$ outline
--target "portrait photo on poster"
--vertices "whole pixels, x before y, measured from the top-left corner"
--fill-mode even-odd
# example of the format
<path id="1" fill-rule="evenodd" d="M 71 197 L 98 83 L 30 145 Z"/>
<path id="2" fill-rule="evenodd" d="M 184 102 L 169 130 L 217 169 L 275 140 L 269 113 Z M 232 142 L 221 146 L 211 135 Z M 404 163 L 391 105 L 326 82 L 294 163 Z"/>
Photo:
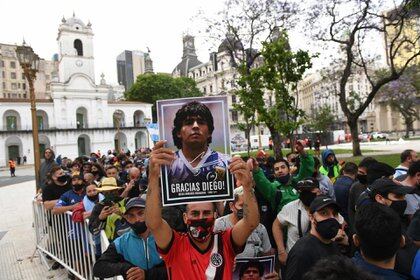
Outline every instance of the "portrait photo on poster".
<path id="1" fill-rule="evenodd" d="M 274 272 L 274 263 L 275 259 L 274 255 L 270 255 L 272 256 L 268 256 L 253 258 L 235 258 L 235 267 L 232 278 L 233 280 L 252 279 L 265 279 L 264 276 L 273 272 Z"/>
<path id="2" fill-rule="evenodd" d="M 217 201 L 233 199 L 233 190 L 234 184 L 233 177 L 227 169 L 230 160 L 229 129 L 229 122 L 227 102 L 227 96 L 217 96 L 215 97 L 187 98 L 157 101 L 157 110 L 160 139 L 167 141 L 165 147 L 175 151 L 175 159 L 171 166 L 164 166 L 161 170 L 162 202 L 164 206 L 171 205 L 176 205 L 194 202 L 202 202 Z"/>

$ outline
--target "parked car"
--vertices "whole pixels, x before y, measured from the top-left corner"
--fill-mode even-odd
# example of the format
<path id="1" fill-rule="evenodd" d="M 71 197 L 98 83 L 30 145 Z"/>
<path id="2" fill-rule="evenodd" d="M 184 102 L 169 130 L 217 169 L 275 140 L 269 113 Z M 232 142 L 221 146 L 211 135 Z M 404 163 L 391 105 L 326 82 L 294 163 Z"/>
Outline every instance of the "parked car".
<path id="1" fill-rule="evenodd" d="M 372 132 L 371 135 L 372 139 L 384 139 L 388 138 L 388 134 L 380 132 Z"/>

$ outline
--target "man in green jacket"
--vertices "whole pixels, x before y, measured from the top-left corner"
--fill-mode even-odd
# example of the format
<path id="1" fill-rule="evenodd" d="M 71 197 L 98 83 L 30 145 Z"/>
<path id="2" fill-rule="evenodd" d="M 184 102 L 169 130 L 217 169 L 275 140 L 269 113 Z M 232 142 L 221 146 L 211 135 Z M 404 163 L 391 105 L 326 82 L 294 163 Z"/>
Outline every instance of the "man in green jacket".
<path id="1" fill-rule="evenodd" d="M 304 144 L 299 140 L 295 147 L 296 151 L 299 153 L 300 163 L 300 167 L 297 175 L 291 177 L 289 165 L 287 161 L 283 159 L 277 161 L 274 165 L 274 175 L 276 180 L 274 182 L 270 182 L 265 176 L 262 170 L 258 167 L 258 163 L 255 159 L 251 158 L 248 161 L 252 168 L 253 172 L 253 178 L 256 184 L 256 188 L 269 203 L 270 203 L 271 209 L 276 210 L 276 214 L 281 210 L 283 206 L 292 201 L 298 199 L 298 195 L 294 188 L 297 182 L 305 178 L 312 176 L 314 171 L 314 161 L 313 156 L 306 153 L 304 149 Z"/>

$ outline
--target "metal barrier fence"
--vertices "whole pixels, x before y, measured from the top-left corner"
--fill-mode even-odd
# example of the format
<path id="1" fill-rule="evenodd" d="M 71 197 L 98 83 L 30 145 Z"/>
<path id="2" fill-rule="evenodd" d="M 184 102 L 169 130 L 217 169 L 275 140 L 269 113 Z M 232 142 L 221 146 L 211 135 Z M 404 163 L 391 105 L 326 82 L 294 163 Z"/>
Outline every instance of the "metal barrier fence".
<path id="1" fill-rule="evenodd" d="M 48 263 L 45 258 L 46 255 L 59 263 L 67 270 L 80 279 L 85 280 L 90 280 L 94 279 L 93 274 L 93 265 L 96 259 L 95 256 L 96 248 L 94 238 L 88 229 L 88 219 L 81 223 L 77 223 L 72 220 L 72 213 L 68 211 L 64 214 L 54 215 L 49 211 L 45 209 L 42 202 L 35 200 L 33 201 L 34 223 L 34 227 L 36 235 L 36 247 L 41 259 L 42 263 L 50 269 Z M 104 231 L 101 231 L 101 252 L 105 251 L 109 243 Z M 120 276 L 113 279 L 122 279 Z"/>

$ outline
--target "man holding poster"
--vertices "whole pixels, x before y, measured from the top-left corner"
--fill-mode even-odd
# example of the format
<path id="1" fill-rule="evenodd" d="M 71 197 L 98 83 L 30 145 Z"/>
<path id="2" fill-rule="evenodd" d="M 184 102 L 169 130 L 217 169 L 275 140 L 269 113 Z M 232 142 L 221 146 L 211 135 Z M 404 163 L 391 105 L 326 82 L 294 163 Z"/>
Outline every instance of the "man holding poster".
<path id="1" fill-rule="evenodd" d="M 164 147 L 165 141 L 160 141 L 154 147 L 150 157 L 149 166 L 149 184 L 146 203 L 146 223 L 153 233 L 159 253 L 166 263 L 170 279 L 188 280 L 193 279 L 231 279 L 232 275 L 235 255 L 242 251 L 249 236 L 259 223 L 258 205 L 253 191 L 251 174 L 245 162 L 239 157 L 234 157 L 228 167 L 229 170 L 243 187 L 243 208 L 244 216 L 232 229 L 214 234 L 213 229 L 216 213 L 215 204 L 211 202 L 189 203 L 186 207 L 186 211 L 183 215 L 183 219 L 188 228 L 187 233 L 179 233 L 172 230 L 166 221 L 162 219 L 159 180 L 160 170 L 163 165 L 170 166 L 175 159 L 175 153 L 170 149 Z M 200 121 L 197 117 L 194 121 L 193 126 L 197 126 Z M 189 130 L 181 130 L 181 136 Z M 197 135 L 192 140 L 201 137 Z"/>
<path id="2" fill-rule="evenodd" d="M 188 202 L 213 201 L 219 201 L 233 198 L 233 179 L 227 168 L 230 157 L 228 153 L 228 127 L 226 118 L 227 114 L 226 100 L 220 97 L 213 97 L 209 98 L 203 98 L 199 101 L 187 99 L 158 101 L 159 123 L 161 138 L 170 140 L 164 145 L 168 148 L 177 148 L 174 161 L 168 166 L 162 167 L 163 206 L 182 204 Z M 176 115 L 173 121 L 167 117 Z M 215 126 L 220 127 L 217 131 L 213 130 Z"/>

